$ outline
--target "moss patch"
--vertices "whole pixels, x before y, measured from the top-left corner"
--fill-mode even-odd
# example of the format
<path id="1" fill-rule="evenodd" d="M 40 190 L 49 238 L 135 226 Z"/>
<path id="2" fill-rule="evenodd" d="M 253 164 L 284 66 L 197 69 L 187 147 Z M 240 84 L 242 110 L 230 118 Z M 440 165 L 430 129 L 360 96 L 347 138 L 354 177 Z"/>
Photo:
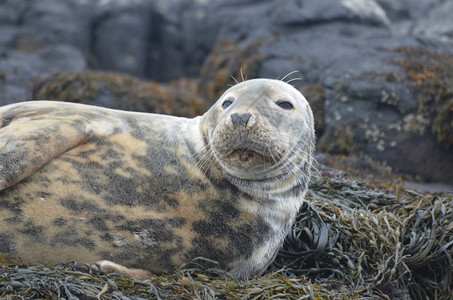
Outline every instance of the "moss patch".
<path id="1" fill-rule="evenodd" d="M 257 41 L 247 46 L 241 47 L 236 44 L 232 41 L 227 39 L 222 39 L 217 42 L 212 51 L 205 66 L 201 69 L 202 87 L 202 93 L 211 99 L 212 103 L 216 101 L 225 90 L 228 84 L 234 84 L 235 80 L 239 82 L 252 78 L 256 78 L 258 74 L 258 70 L 260 63 L 266 59 L 265 55 L 259 54 L 259 50 L 265 42 L 264 40 Z"/>
<path id="2" fill-rule="evenodd" d="M 299 88 L 299 90 L 305 97 L 310 104 L 314 116 L 315 130 L 318 139 L 324 132 L 324 125 L 325 103 L 325 93 L 324 88 L 320 85 L 306 85 Z"/>
<path id="3" fill-rule="evenodd" d="M 350 154 L 355 154 L 357 151 L 357 146 L 355 142 L 355 136 L 353 128 L 350 126 L 339 126 L 332 125 L 328 129 L 322 136 L 319 141 L 317 145 L 317 152 L 323 152 L 341 154 L 349 155 Z"/>
<path id="4" fill-rule="evenodd" d="M 402 67 L 407 75 L 407 79 L 410 86 L 415 90 L 418 103 L 418 108 L 417 115 L 424 119 L 428 120 L 432 131 L 437 137 L 438 142 L 446 148 L 453 146 L 453 123 L 452 119 L 453 113 L 452 103 L 453 99 L 453 56 L 446 54 L 442 54 L 430 51 L 425 48 L 419 47 L 414 48 L 408 47 L 396 49 L 395 51 L 400 52 L 405 57 L 401 60 L 393 61 Z M 416 133 L 424 130 L 415 129 Z"/>
<path id="5" fill-rule="evenodd" d="M 106 97 L 112 100 L 107 106 L 114 108 L 128 110 L 169 114 L 178 116 L 193 117 L 201 114 L 208 109 L 205 101 L 194 93 L 189 90 L 176 86 L 164 85 L 152 82 L 140 80 L 132 76 L 122 74 L 86 71 L 88 72 L 82 72 L 60 73 L 36 83 L 33 90 L 33 98 L 38 99 L 68 101 L 86 104 L 91 104 L 101 98 Z"/>

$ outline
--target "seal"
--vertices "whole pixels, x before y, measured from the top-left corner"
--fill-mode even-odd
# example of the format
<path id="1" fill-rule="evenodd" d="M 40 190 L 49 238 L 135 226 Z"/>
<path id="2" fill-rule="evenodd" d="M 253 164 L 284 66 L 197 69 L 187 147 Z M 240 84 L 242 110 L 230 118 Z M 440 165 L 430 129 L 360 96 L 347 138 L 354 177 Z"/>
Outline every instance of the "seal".
<path id="1" fill-rule="evenodd" d="M 299 91 L 283 81 L 267 79 L 252 79 L 230 87 L 205 114 L 191 119 L 162 115 L 121 111 L 85 105 L 48 101 L 31 101 L 0 107 L 0 253 L 8 257 L 19 257 L 26 263 L 38 262 L 50 265 L 70 261 L 90 263 L 93 270 L 113 271 L 139 278 L 177 269 L 180 265 L 200 256 L 218 262 L 219 266 L 238 279 L 247 278 L 265 269 L 281 245 L 303 201 L 308 186 L 315 139 L 312 112 L 307 101 Z"/>

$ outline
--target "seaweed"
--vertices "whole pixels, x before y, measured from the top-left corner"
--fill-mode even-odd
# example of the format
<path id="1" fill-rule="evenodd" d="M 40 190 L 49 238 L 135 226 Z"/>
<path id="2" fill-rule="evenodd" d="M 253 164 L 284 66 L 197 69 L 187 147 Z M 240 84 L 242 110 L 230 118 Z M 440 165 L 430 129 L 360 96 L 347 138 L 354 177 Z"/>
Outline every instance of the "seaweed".
<path id="1" fill-rule="evenodd" d="M 399 179 L 384 174 L 379 178 L 330 169 L 320 165 L 320 171 L 313 176 L 310 190 L 293 226 L 275 260 L 263 274 L 245 281 L 236 280 L 217 268 L 215 262 L 208 264 L 200 258 L 182 266 L 177 272 L 153 277 L 142 281 L 112 273 L 106 274 L 90 274 L 85 266 L 69 263 L 50 267 L 38 265 L 28 266 L 17 260 L 0 259 L 0 298 L 13 299 L 52 299 L 56 298 L 77 299 L 210 299 L 439 299 L 451 299 L 453 295 L 453 202 L 451 193 L 423 194 L 404 188 Z"/>

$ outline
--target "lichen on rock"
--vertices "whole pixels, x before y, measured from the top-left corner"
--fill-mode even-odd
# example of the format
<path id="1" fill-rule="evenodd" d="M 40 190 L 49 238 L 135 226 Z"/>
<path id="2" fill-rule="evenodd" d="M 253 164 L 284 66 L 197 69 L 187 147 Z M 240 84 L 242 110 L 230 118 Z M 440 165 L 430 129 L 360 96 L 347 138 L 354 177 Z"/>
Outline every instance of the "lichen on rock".
<path id="1" fill-rule="evenodd" d="M 416 115 L 406 122 L 408 129 L 423 134 L 427 126 L 431 126 L 431 131 L 436 135 L 438 142 L 442 144 L 447 149 L 453 146 L 453 105 L 453 56 L 445 53 L 439 53 L 420 47 L 405 47 L 394 50 L 403 54 L 404 59 L 394 61 L 406 71 L 408 84 L 416 91 L 416 96 L 418 104 Z"/>

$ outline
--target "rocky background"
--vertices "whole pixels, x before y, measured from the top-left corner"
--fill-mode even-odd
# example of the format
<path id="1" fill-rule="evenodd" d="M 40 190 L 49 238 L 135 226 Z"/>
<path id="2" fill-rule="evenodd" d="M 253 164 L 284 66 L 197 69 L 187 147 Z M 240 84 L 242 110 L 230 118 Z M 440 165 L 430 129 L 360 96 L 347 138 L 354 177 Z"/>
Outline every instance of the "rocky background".
<path id="1" fill-rule="evenodd" d="M 286 78 L 307 97 L 315 113 L 319 152 L 349 155 L 365 155 L 387 164 L 397 171 L 416 175 L 423 180 L 453 184 L 453 0 L 445 0 L 153 0 L 0 0 L 0 105 L 34 99 L 54 99 L 92 104 L 115 108 L 190 116 L 202 114 L 234 80 L 260 77 L 281 78 L 293 71 L 297 71 Z"/>

